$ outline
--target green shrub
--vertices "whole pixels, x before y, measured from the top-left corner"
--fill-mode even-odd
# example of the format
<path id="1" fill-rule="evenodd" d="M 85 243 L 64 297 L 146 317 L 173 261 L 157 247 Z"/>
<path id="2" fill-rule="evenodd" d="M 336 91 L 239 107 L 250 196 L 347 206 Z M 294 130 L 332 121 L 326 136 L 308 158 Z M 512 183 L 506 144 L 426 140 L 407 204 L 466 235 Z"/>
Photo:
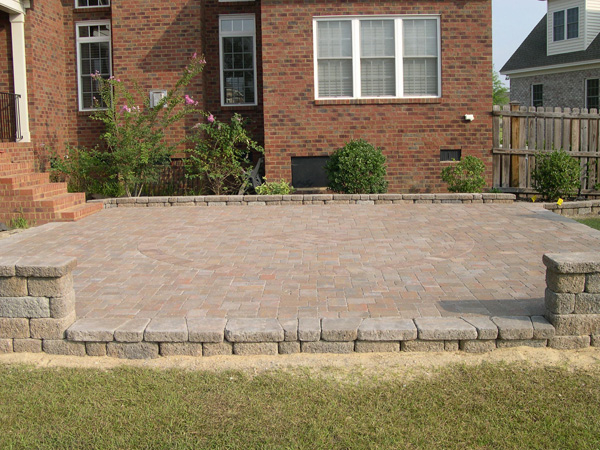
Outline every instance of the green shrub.
<path id="1" fill-rule="evenodd" d="M 386 159 L 381 150 L 363 140 L 352 140 L 342 148 L 335 151 L 331 156 L 325 167 L 329 181 L 328 188 L 336 192 L 355 194 L 386 193 L 388 184 L 385 179 L 386 173 Z"/>
<path id="2" fill-rule="evenodd" d="M 562 149 L 536 155 L 536 165 L 532 173 L 533 186 L 546 200 L 555 201 L 559 198 L 573 196 L 580 187 L 581 168 L 578 161 Z"/>
<path id="3" fill-rule="evenodd" d="M 476 157 L 469 155 L 457 163 L 443 169 L 441 175 L 442 180 L 447 183 L 449 192 L 464 193 L 472 193 L 481 192 L 486 183 L 483 174 L 485 171 L 485 166 L 483 162 Z"/>
<path id="4" fill-rule="evenodd" d="M 280 180 L 279 182 L 268 182 L 266 177 L 264 178 L 265 182 L 261 185 L 256 187 L 255 190 L 258 195 L 287 195 L 292 194 L 295 190 L 288 182 L 284 180 Z"/>

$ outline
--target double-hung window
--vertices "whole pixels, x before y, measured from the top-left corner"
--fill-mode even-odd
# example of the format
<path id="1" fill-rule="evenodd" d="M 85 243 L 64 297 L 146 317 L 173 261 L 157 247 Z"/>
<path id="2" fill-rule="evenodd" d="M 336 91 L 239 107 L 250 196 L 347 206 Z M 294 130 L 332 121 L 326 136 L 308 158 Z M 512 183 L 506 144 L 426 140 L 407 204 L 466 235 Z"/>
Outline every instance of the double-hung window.
<path id="1" fill-rule="evenodd" d="M 384 16 L 352 18 L 337 17 L 314 18 L 315 62 L 315 86 L 317 99 L 341 98 L 368 98 L 437 97 L 441 96 L 440 77 L 440 59 L 439 18 L 435 16 L 415 17 Z"/>
<path id="2" fill-rule="evenodd" d="M 221 94 L 221 102 L 223 106 L 240 105 L 257 105 L 256 52 L 256 43 L 255 20 L 254 15 L 226 15 L 219 18 L 220 39 Z"/>
<path id="3" fill-rule="evenodd" d="M 577 7 L 565 10 L 555 11 L 553 14 L 553 41 L 562 41 L 566 39 L 574 39 L 579 37 L 579 8 Z"/>
<path id="4" fill-rule="evenodd" d="M 110 0 L 75 0 L 75 7 L 78 8 L 86 8 L 103 7 L 110 6 Z"/>
<path id="5" fill-rule="evenodd" d="M 600 81 L 597 77 L 596 79 L 586 79 L 586 108 L 591 109 L 595 108 L 596 109 L 600 109 Z"/>
<path id="6" fill-rule="evenodd" d="M 99 84 L 94 77 L 99 76 L 106 79 L 110 77 L 112 72 L 111 63 L 111 34 L 110 21 L 96 21 L 92 22 L 80 22 L 76 24 L 77 42 L 77 66 L 79 101 L 79 110 L 91 110 L 102 106 L 99 91 Z"/>
<path id="7" fill-rule="evenodd" d="M 533 107 L 542 107 L 543 105 L 543 84 L 533 84 L 531 87 L 531 103 Z"/>

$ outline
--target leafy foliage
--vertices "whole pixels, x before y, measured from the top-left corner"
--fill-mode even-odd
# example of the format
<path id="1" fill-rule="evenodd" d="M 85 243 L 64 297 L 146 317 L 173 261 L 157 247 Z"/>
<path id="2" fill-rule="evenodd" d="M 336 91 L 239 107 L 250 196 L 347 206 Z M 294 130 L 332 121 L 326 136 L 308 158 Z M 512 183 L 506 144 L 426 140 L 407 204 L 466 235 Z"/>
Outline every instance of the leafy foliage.
<path id="1" fill-rule="evenodd" d="M 386 174 L 385 157 L 380 149 L 361 139 L 351 141 L 342 148 L 335 151 L 331 156 L 325 167 L 329 181 L 328 186 L 332 191 L 351 194 L 364 193 L 386 193 L 388 184 L 385 178 Z"/>
<path id="2" fill-rule="evenodd" d="M 139 196 L 145 184 L 157 181 L 160 174 L 169 163 L 172 152 L 184 139 L 168 142 L 165 136 L 170 127 L 188 114 L 193 113 L 198 103 L 183 92 L 185 88 L 203 69 L 205 61 L 194 54 L 176 84 L 154 107 L 150 107 L 150 100 L 136 87 L 139 98 L 145 98 L 141 107 L 136 105 L 134 95 L 126 89 L 121 80 L 113 77 L 105 79 L 96 74 L 93 78 L 99 85 L 100 97 L 97 106 L 105 106 L 93 114 L 92 118 L 101 121 L 106 128 L 100 137 L 106 145 L 108 152 L 107 162 L 111 168 L 110 179 L 119 182 L 123 187 L 127 196 Z"/>
<path id="3" fill-rule="evenodd" d="M 536 155 L 536 165 L 532 173 L 532 179 L 534 188 L 546 199 L 550 201 L 555 201 L 559 198 L 571 196 L 575 194 L 580 185 L 581 168 L 577 160 L 562 149 Z"/>
<path id="4" fill-rule="evenodd" d="M 485 171 L 485 165 L 479 158 L 469 155 L 459 162 L 450 166 L 443 168 L 441 176 L 442 180 L 448 184 L 448 189 L 450 192 L 463 193 L 468 193 L 481 192 L 485 184 L 485 179 L 483 175 Z"/>
<path id="5" fill-rule="evenodd" d="M 219 121 L 211 114 L 206 114 L 206 122 L 195 125 L 195 131 L 189 139 L 193 144 L 193 148 L 189 151 L 189 155 L 185 162 L 188 178 L 205 177 L 209 188 L 216 195 L 232 193 L 242 193 L 247 189 L 251 162 L 251 151 L 264 153 L 264 149 L 253 140 L 245 128 L 246 123 L 240 115 L 235 113 L 228 123 Z"/>
<path id="6" fill-rule="evenodd" d="M 493 105 L 504 105 L 508 104 L 510 100 L 509 95 L 509 89 L 503 84 L 497 71 L 494 69 L 492 70 L 493 86 Z"/>
<path id="7" fill-rule="evenodd" d="M 284 180 L 270 182 L 265 178 L 265 183 L 255 188 L 257 195 L 287 195 L 291 194 L 295 191 L 294 187 L 290 186 L 288 182 Z"/>

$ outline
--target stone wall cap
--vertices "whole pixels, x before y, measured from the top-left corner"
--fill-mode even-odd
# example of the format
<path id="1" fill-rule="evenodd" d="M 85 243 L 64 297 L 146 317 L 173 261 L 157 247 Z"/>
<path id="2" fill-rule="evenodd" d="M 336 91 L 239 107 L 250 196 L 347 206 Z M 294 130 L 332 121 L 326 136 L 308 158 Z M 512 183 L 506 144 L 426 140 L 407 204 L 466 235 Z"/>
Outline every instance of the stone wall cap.
<path id="1" fill-rule="evenodd" d="M 412 319 L 406 319 L 391 317 L 389 318 L 365 318 L 362 322 L 358 330 L 358 340 L 365 341 L 398 341 L 413 340 L 417 338 L 417 329 Z"/>
<path id="2" fill-rule="evenodd" d="M 418 331 L 418 338 L 422 340 L 462 340 L 477 339 L 478 334 L 476 328 L 462 319 L 454 317 L 437 317 L 433 318 L 416 318 L 414 321 Z"/>
<path id="3" fill-rule="evenodd" d="M 600 272 L 600 253 L 596 252 L 572 252 L 570 253 L 549 253 L 543 255 L 543 262 L 546 267 L 554 272 L 563 273 L 583 273 Z"/>
<path id="4" fill-rule="evenodd" d="M 225 329 L 225 338 L 231 342 L 280 342 L 284 340 L 284 331 L 277 319 L 266 319 L 262 318 L 246 319 L 237 318 L 228 320 Z"/>
<path id="5" fill-rule="evenodd" d="M 38 256 L 24 257 L 19 259 L 15 266 L 16 275 L 26 277 L 59 277 L 69 274 L 77 265 L 77 261 L 75 257 L 56 255 Z"/>
<path id="6" fill-rule="evenodd" d="M 103 318 L 101 319 L 82 319 L 78 320 L 67 329 L 66 332 L 67 339 L 73 341 L 100 342 L 109 342 L 114 340 L 114 334 L 115 330 L 124 324 L 129 319 L 121 318 Z"/>

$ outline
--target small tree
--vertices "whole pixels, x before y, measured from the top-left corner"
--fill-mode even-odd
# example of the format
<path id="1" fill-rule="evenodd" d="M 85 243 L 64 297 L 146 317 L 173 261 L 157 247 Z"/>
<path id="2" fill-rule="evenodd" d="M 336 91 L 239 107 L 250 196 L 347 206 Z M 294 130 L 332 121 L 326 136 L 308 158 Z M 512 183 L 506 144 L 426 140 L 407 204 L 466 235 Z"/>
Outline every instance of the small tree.
<path id="1" fill-rule="evenodd" d="M 548 201 L 555 201 L 559 198 L 572 196 L 576 193 L 580 185 L 581 168 L 577 160 L 561 149 L 550 152 L 540 153 L 536 155 L 536 165 L 532 173 L 532 179 L 534 188 Z"/>
<path id="2" fill-rule="evenodd" d="M 493 104 L 502 106 L 508 104 L 510 100 L 509 95 L 509 90 L 502 82 L 498 73 L 495 69 L 492 69 L 493 89 Z"/>
<path id="3" fill-rule="evenodd" d="M 364 193 L 386 193 L 388 184 L 385 179 L 386 173 L 385 158 L 380 148 L 376 148 L 371 144 L 362 140 L 352 140 L 343 147 L 335 151 L 330 157 L 325 167 L 328 178 L 328 188 L 334 191 L 351 194 Z"/>
<path id="4" fill-rule="evenodd" d="M 485 171 L 485 165 L 481 160 L 473 156 L 469 155 L 457 163 L 447 167 L 442 170 L 441 179 L 448 184 L 448 189 L 450 192 L 463 193 L 472 193 L 481 192 L 485 184 L 485 179 L 483 175 Z"/>
<path id="5" fill-rule="evenodd" d="M 123 185 L 127 196 L 139 196 L 146 184 L 157 180 L 164 167 L 169 164 L 172 152 L 184 139 L 167 142 L 166 135 L 168 129 L 186 115 L 194 112 L 197 104 L 192 98 L 184 94 L 184 90 L 195 76 L 200 74 L 206 61 L 194 54 L 176 84 L 155 106 L 151 107 L 149 99 L 138 89 L 138 96 L 145 98 L 141 106 L 136 106 L 134 95 L 127 90 L 119 78 L 111 77 L 105 80 L 97 73 L 92 77 L 99 85 L 100 99 L 97 99 L 97 106 L 103 108 L 97 110 L 91 117 L 104 123 L 105 129 L 101 136 L 106 145 L 110 158 L 110 165 L 113 171 L 111 177 Z"/>
<path id="6" fill-rule="evenodd" d="M 265 150 L 251 138 L 245 128 L 245 122 L 239 114 L 234 114 L 229 123 L 220 122 L 211 114 L 205 114 L 207 122 L 196 124 L 195 132 L 188 140 L 193 143 L 193 148 L 189 150 L 189 155 L 185 162 L 186 174 L 187 178 L 205 177 L 212 193 L 219 195 L 233 192 L 242 194 L 246 189 L 248 183 L 251 160 L 251 150 L 262 154 Z"/>

